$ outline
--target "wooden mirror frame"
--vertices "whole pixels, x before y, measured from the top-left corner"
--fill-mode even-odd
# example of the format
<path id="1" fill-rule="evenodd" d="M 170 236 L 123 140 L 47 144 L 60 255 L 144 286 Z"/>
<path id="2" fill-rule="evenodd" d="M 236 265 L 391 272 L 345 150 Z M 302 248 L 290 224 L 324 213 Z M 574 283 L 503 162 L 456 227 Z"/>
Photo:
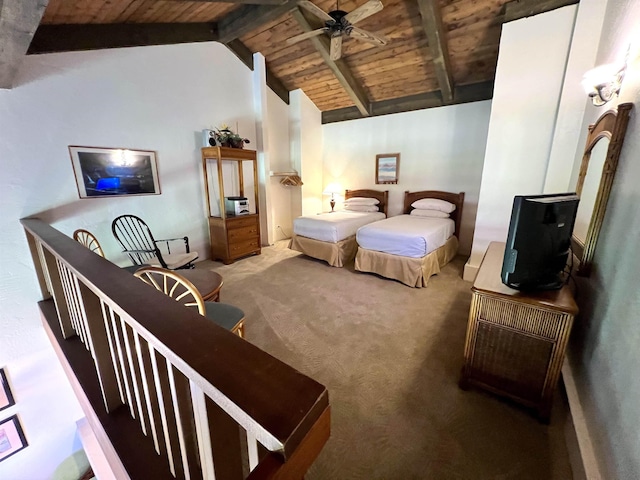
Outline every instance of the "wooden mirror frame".
<path id="1" fill-rule="evenodd" d="M 630 114 L 633 104 L 628 102 L 618 105 L 617 110 L 610 110 L 601 115 L 595 123 L 590 125 L 585 148 L 583 155 L 576 187 L 576 194 L 581 195 L 590 160 L 591 154 L 598 141 L 604 138 L 608 138 L 609 142 L 591 217 L 584 243 L 576 237 L 572 237 L 572 244 L 573 252 L 579 260 L 578 274 L 582 276 L 589 276 L 592 266 L 593 258 L 599 234 L 603 223 L 607 205 L 624 139 Z"/>

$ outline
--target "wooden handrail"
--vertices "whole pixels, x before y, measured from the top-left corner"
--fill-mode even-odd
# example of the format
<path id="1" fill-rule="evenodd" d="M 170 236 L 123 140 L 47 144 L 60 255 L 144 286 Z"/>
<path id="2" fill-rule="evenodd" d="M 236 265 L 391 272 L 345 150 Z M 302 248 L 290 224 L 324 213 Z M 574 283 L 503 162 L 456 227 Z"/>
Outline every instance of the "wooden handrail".
<path id="1" fill-rule="evenodd" d="M 283 469 L 291 458 L 305 457 L 304 465 L 309 466 L 328 437 L 329 402 L 326 388 L 270 355 L 164 295 L 40 220 L 31 218 L 20 220 L 26 231 L 44 298 L 54 297 L 62 337 L 79 336 L 95 361 L 106 411 L 116 411 L 123 402 L 140 422 L 148 437 L 156 443 L 156 450 L 161 450 L 162 438 L 153 429 L 153 411 L 158 409 L 153 395 L 146 391 L 145 375 L 150 377 L 152 369 L 158 385 L 158 372 L 166 371 L 166 366 L 157 365 L 157 358 L 164 359 L 188 380 L 181 386 L 179 378 L 172 378 L 172 391 L 186 390 L 192 401 L 188 409 L 195 420 L 198 439 L 209 437 L 209 422 L 199 423 L 200 415 L 211 415 L 213 402 L 271 453 L 263 458 L 270 463 L 279 458 Z M 203 477 L 208 477 L 205 456 L 211 455 L 202 449 L 210 448 L 206 440 L 196 452 L 181 452 L 183 459 L 199 462 Z M 131 379 L 123 377 L 120 364 L 128 359 Z M 270 470 L 262 467 L 254 469 L 251 478 L 271 478 L 274 472 L 258 477 L 259 472 Z M 176 392 L 172 400 L 176 406 L 182 401 Z M 124 345 L 118 349 L 112 344 L 120 338 Z M 310 434 L 314 447 L 302 449 L 300 445 L 309 445 Z M 188 445 L 193 439 L 183 438 L 180 445 Z"/>

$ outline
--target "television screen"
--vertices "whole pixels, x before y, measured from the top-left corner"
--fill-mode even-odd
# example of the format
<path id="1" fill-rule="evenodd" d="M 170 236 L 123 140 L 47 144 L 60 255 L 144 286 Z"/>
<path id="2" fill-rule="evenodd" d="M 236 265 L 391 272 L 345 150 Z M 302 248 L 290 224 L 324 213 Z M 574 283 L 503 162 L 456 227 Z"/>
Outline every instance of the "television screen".
<path id="1" fill-rule="evenodd" d="M 523 290 L 547 290 L 561 288 L 564 283 L 562 276 L 568 258 L 579 199 L 575 193 L 561 193 L 559 194 L 529 195 L 518 196 L 514 198 L 501 275 L 504 284 L 513 288 Z"/>
<path id="2" fill-rule="evenodd" d="M 155 151 L 149 151 L 108 148 L 69 146 L 70 152 L 80 198 L 103 197 L 108 196 L 160 194 Z"/>

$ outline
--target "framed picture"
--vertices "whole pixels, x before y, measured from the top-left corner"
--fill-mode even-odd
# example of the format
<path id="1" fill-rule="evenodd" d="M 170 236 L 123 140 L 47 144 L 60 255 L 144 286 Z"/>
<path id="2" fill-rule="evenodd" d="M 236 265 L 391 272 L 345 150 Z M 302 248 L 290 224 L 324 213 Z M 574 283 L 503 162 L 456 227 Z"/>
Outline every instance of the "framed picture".
<path id="1" fill-rule="evenodd" d="M 375 184 L 398 184 L 398 173 L 400 158 L 400 153 L 395 154 L 382 154 L 376 155 L 376 173 Z"/>
<path id="2" fill-rule="evenodd" d="M 0 371 L 0 410 L 7 408 L 15 404 L 15 401 L 13 396 L 11 390 L 6 373 L 5 369 L 3 367 Z"/>
<path id="3" fill-rule="evenodd" d="M 160 194 L 160 188 L 157 169 L 156 152 L 152 151 L 115 148 L 104 148 L 73 146 L 69 146 L 73 169 L 80 198 L 110 197 L 128 195 L 149 195 Z"/>
<path id="4" fill-rule="evenodd" d="M 28 444 L 17 414 L 5 419 L 0 421 L 0 462 L 28 446 Z"/>

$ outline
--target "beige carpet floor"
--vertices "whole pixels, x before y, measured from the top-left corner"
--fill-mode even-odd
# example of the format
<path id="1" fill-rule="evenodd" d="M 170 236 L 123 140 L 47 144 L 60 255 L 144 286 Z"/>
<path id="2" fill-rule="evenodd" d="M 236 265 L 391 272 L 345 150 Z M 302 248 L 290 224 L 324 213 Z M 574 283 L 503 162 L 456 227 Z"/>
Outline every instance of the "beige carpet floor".
<path id="1" fill-rule="evenodd" d="M 572 478 L 563 431 L 566 413 L 560 394 L 556 397 L 550 425 L 541 424 L 525 409 L 479 390 L 462 391 L 457 384 L 462 363 L 471 284 L 460 279 L 465 259 L 458 257 L 432 278 L 427 288 L 417 290 L 374 275 L 355 272 L 352 263 L 343 268 L 336 268 L 287 249 L 285 241 L 265 249 L 261 255 L 246 258 L 229 265 L 208 261 L 200 262 L 196 268 L 211 268 L 223 276 L 222 301 L 236 305 L 245 311 L 247 340 L 328 387 L 332 412 L 331 437 L 307 475 L 306 480 L 335 479 L 473 479 L 564 480 Z"/>

